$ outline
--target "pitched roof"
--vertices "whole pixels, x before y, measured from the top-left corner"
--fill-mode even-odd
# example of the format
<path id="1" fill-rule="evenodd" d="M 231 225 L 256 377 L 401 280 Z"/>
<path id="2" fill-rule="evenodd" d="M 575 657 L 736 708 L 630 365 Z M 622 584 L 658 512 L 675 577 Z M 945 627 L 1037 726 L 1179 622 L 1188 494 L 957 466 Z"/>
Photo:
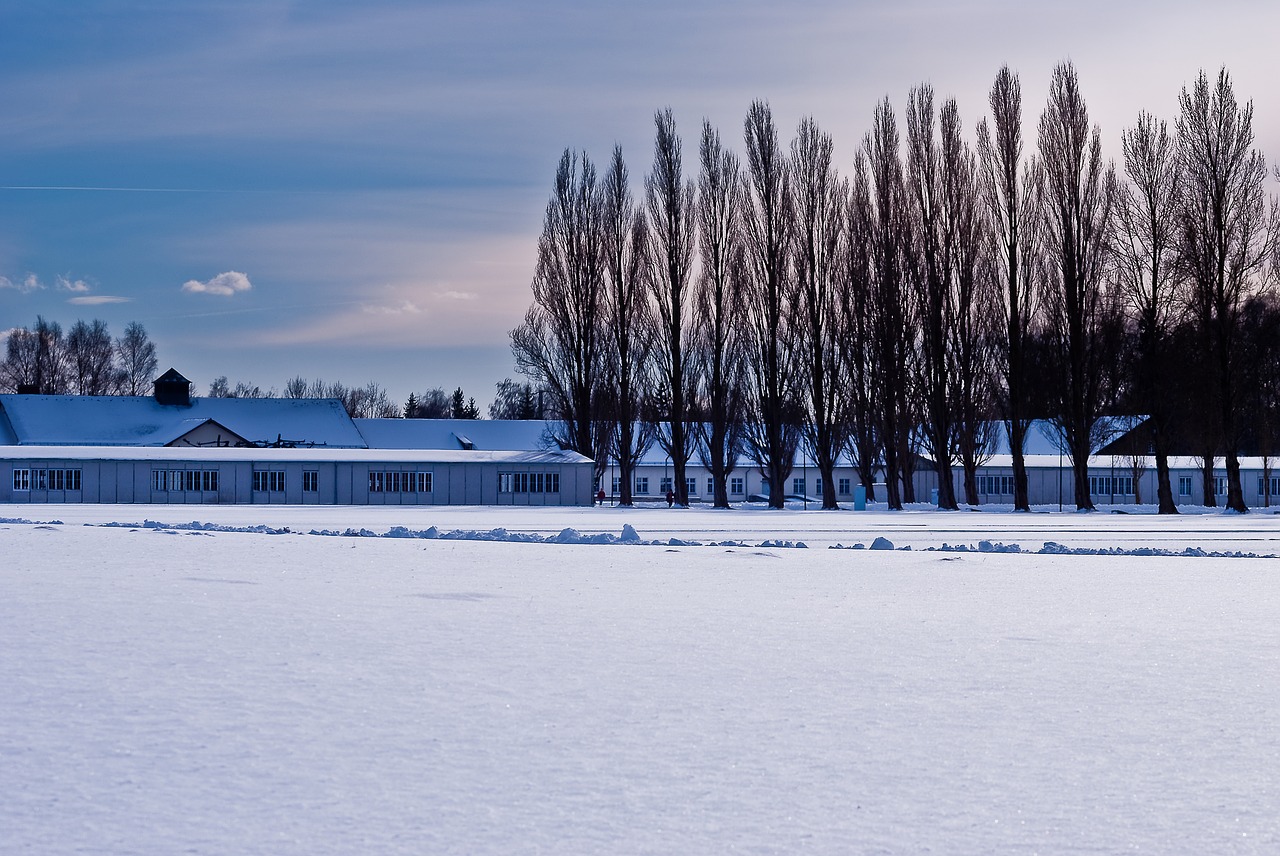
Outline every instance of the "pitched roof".
<path id="1" fill-rule="evenodd" d="M 1049 420 L 1035 420 L 1030 423 L 1024 443 L 1024 455 L 1058 456 L 1066 453 L 1066 445 L 1058 428 Z M 1136 427 L 1147 419 L 1143 416 L 1105 416 L 1099 418 L 1095 426 L 1095 452 Z M 1012 455 L 1007 430 L 1007 423 L 1001 421 L 994 423 L 996 427 L 992 455 Z"/>
<path id="2" fill-rule="evenodd" d="M 547 423 L 541 420 L 502 420 L 362 418 L 353 421 L 369 447 L 377 449 L 472 449 L 482 451 L 546 450 L 558 448 L 547 431 Z"/>
<path id="3" fill-rule="evenodd" d="M 175 369 L 171 368 L 164 373 L 159 377 L 155 379 L 155 383 L 185 383 L 189 384 L 192 383 Z"/>
<path id="4" fill-rule="evenodd" d="M 176 440 L 210 419 L 252 443 L 271 444 L 278 442 L 346 448 L 362 448 L 367 444 L 337 399 L 277 399 L 193 398 L 190 406 L 161 405 L 150 396 L 68 396 L 0 395 L 0 407 L 12 430 L 13 442 L 19 445 L 94 446 L 162 446 Z"/>

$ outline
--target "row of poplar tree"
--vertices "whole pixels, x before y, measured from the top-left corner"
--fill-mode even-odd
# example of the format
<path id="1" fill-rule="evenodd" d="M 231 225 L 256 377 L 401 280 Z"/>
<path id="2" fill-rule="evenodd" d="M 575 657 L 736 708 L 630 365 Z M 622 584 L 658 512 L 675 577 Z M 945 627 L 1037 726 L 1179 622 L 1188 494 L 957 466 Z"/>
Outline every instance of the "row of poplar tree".
<path id="1" fill-rule="evenodd" d="M 718 129 L 703 121 L 696 178 L 686 175 L 672 111 L 657 113 L 653 164 L 636 199 L 621 149 L 616 147 L 601 177 L 588 155 L 566 150 L 560 161 L 539 244 L 531 307 L 511 338 L 517 367 L 547 394 L 564 446 L 619 467 L 621 502 L 629 504 L 633 467 L 655 439 L 671 455 L 677 503 L 688 504 L 684 469 L 696 453 L 712 475 L 715 506 L 728 507 L 726 479 L 741 454 L 753 460 L 768 480 L 770 506 L 782 507 L 787 476 L 802 442 L 822 476 L 823 508 L 836 508 L 834 466 L 848 452 L 869 492 L 882 471 L 890 507 L 912 500 L 913 471 L 921 453 L 937 465 L 940 508 L 957 508 L 953 472 L 961 468 L 965 502 L 978 503 L 976 471 L 991 447 L 994 419 L 1004 423 L 1011 442 L 1015 507 L 1029 509 L 1024 442 L 1032 418 L 1051 418 L 1071 461 L 1077 507 L 1092 508 L 1087 467 L 1104 413 L 1142 413 L 1156 463 L 1160 512 L 1175 512 L 1168 465 L 1174 443 L 1200 454 L 1211 503 L 1214 457 L 1225 457 L 1229 508 L 1245 510 L 1238 458 L 1247 444 L 1269 450 L 1280 382 L 1280 316 L 1273 293 L 1280 214 L 1266 190 L 1267 164 L 1254 144 L 1252 103 L 1238 103 L 1227 70 L 1183 88 L 1173 126 L 1143 111 L 1124 133 L 1121 170 L 1104 157 L 1072 64 L 1054 69 L 1034 148 L 1023 140 L 1020 80 L 1005 66 L 997 74 L 973 145 L 966 141 L 956 101 L 937 106 L 929 84 L 910 90 L 902 124 L 888 98 L 879 103 L 847 175 L 834 164 L 832 138 L 807 117 L 784 149 L 767 103 L 753 103 L 744 122 L 745 160 L 723 145 Z"/>

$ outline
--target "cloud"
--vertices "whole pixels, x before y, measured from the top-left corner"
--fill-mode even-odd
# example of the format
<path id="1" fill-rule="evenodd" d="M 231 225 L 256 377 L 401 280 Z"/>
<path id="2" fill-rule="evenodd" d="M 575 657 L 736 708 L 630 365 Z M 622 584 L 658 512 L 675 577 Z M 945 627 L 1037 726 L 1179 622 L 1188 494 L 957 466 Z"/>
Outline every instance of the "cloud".
<path id="1" fill-rule="evenodd" d="M 219 274 L 206 282 L 194 280 L 187 281 L 182 287 L 183 291 L 189 293 L 204 293 L 222 296 L 230 296 L 236 293 L 250 290 L 252 285 L 247 276 L 241 272 L 229 271 Z"/>
<path id="2" fill-rule="evenodd" d="M 473 292 L 468 292 L 453 290 L 448 290 L 441 292 L 435 292 L 432 296 L 442 299 L 465 301 L 472 301 L 478 299 L 479 295 Z"/>
<path id="3" fill-rule="evenodd" d="M 73 281 L 65 276 L 60 275 L 56 277 L 56 286 L 59 290 L 63 290 L 81 294 L 89 292 L 91 288 L 85 281 L 77 279 Z"/>
<path id="4" fill-rule="evenodd" d="M 35 274 L 28 273 L 23 279 L 16 281 L 10 280 L 8 277 L 0 276 L 0 289 L 12 289 L 24 294 L 37 290 L 43 289 L 44 287 Z"/>
<path id="5" fill-rule="evenodd" d="M 362 305 L 362 311 L 367 314 L 395 315 L 412 314 L 420 314 L 422 310 L 410 301 L 406 300 L 401 305 L 395 306 L 366 304 Z"/>
<path id="6" fill-rule="evenodd" d="M 96 296 L 81 296 L 68 299 L 68 303 L 74 305 L 98 305 L 131 302 L 133 298 L 118 296 L 98 295 Z"/>

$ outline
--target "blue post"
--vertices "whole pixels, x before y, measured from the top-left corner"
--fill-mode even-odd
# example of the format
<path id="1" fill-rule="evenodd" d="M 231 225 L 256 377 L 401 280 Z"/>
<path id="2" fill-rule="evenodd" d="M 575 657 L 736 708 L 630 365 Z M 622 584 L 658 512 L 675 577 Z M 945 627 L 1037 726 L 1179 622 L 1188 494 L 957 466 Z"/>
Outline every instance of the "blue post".
<path id="1" fill-rule="evenodd" d="M 860 484 L 855 486 L 854 491 L 854 509 L 857 511 L 866 511 L 866 487 Z"/>

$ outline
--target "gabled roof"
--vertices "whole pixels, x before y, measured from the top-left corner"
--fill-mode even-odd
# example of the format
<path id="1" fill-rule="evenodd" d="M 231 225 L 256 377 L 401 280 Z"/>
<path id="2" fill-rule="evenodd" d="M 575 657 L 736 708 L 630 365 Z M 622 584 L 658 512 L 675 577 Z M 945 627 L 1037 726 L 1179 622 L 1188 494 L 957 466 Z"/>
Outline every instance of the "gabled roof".
<path id="1" fill-rule="evenodd" d="M 192 383 L 175 369 L 170 368 L 153 382 L 158 383 L 184 383 L 189 384 Z"/>
<path id="2" fill-rule="evenodd" d="M 70 446 L 164 446 L 210 420 L 252 443 L 267 445 L 279 442 L 345 448 L 363 448 L 366 444 L 340 402 L 334 399 L 280 399 L 194 398 L 189 406 L 161 405 L 148 396 L 68 396 L 0 395 L 0 408 L 11 426 L 14 444 Z"/>
<path id="3" fill-rule="evenodd" d="M 1065 442 L 1056 426 L 1050 420 L 1033 420 L 1028 429 L 1024 446 L 1024 455 L 1057 456 L 1066 453 Z M 1147 419 L 1142 416 L 1106 416 L 1099 418 L 1095 427 L 1094 453 L 1119 437 L 1132 430 Z M 1006 422 L 996 422 L 995 438 L 992 450 L 992 455 L 1011 455 Z"/>
<path id="4" fill-rule="evenodd" d="M 499 420 L 364 418 L 352 420 L 370 449 L 473 449 L 479 451 L 529 451 L 559 449 L 547 431 L 547 423 L 541 420 Z"/>

